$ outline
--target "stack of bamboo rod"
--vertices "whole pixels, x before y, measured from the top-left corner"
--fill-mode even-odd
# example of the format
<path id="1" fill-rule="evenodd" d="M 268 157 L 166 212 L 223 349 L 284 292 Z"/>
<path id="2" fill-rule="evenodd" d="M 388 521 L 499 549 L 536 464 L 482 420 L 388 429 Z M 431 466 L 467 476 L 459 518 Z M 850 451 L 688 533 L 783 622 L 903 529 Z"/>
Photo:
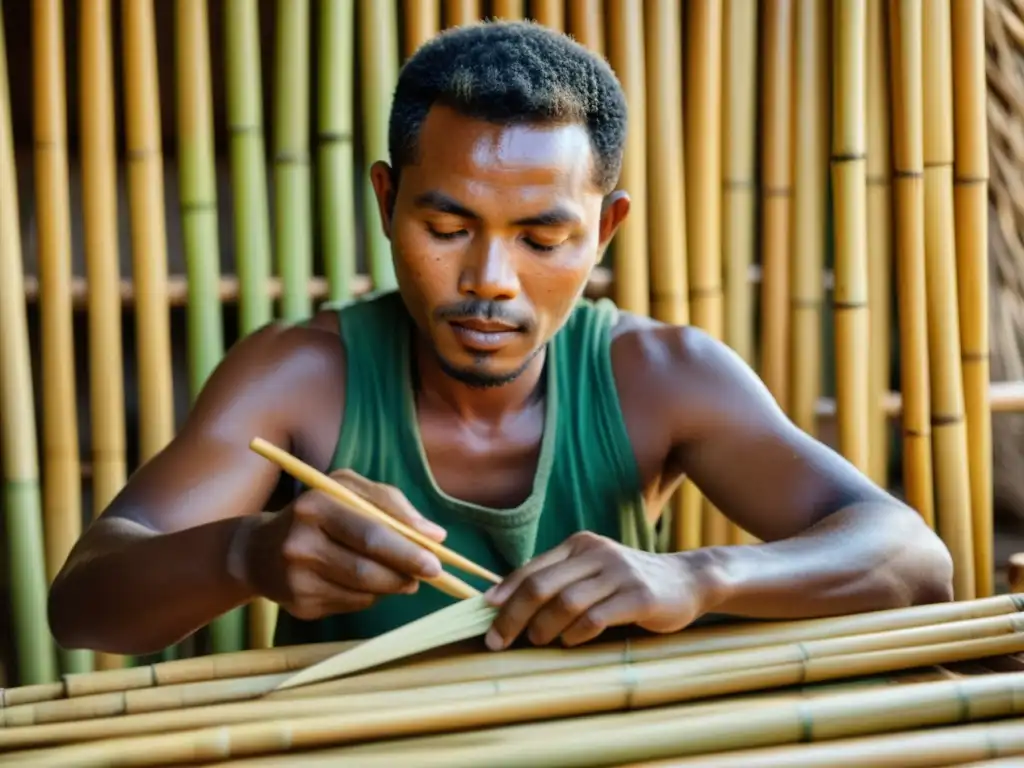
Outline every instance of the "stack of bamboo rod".
<path id="1" fill-rule="evenodd" d="M 317 750 L 288 756 L 289 762 L 330 760 L 342 765 L 387 765 L 389 760 L 412 765 L 610 765 L 617 761 L 706 754 L 744 747 L 820 740 L 1024 715 L 1024 673 L 892 685 L 888 677 L 866 691 L 815 689 L 814 684 L 864 678 L 1024 651 L 1024 598 L 1004 596 L 814 620 L 727 625 L 569 649 L 522 649 L 493 654 L 456 646 L 447 654 L 419 660 L 393 656 L 390 669 L 352 669 L 353 677 L 278 691 L 286 673 L 198 682 L 194 660 L 173 661 L 152 669 L 167 681 L 190 678 L 194 682 L 145 687 L 146 678 L 123 669 L 77 676 L 82 685 L 66 687 L 67 698 L 38 700 L 53 690 L 6 691 L 0 742 L 0 765 L 146 765 L 208 761 Z M 317 662 L 318 647 L 291 651 L 256 651 L 222 655 L 222 669 L 260 671 Z M 458 635 L 448 608 L 427 618 L 434 627 Z M 339 657 L 395 643 L 383 637 L 340 652 Z M 460 732 L 481 726 L 495 729 L 464 737 Z M 805 685 L 804 695 L 786 688 Z M 709 704 L 702 699 L 732 697 Z"/>

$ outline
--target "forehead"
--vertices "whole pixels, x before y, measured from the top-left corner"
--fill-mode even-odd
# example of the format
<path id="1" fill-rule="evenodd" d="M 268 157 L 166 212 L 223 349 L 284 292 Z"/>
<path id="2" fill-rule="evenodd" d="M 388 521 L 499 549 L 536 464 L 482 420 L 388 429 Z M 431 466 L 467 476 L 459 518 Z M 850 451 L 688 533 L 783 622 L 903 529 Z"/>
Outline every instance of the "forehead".
<path id="1" fill-rule="evenodd" d="M 530 124 L 500 125 L 466 116 L 446 107 L 436 106 L 429 112 L 419 135 L 416 165 L 408 169 L 422 185 L 462 187 L 464 193 L 480 195 L 502 189 L 515 188 L 519 193 L 556 194 L 580 199 L 601 194 L 594 184 L 594 157 L 586 128 L 578 124 Z"/>

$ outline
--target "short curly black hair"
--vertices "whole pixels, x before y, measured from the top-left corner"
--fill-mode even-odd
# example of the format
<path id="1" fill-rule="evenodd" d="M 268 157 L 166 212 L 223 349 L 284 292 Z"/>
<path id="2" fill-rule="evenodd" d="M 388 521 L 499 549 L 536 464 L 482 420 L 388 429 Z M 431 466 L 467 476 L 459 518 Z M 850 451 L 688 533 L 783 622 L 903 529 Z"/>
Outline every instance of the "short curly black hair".
<path id="1" fill-rule="evenodd" d="M 577 123 L 587 127 L 595 157 L 596 184 L 606 194 L 613 190 L 620 174 L 627 123 L 627 107 L 620 83 L 608 63 L 569 37 L 532 22 L 487 21 L 444 31 L 421 46 L 403 66 L 393 96 L 389 125 L 389 151 L 394 172 L 415 161 L 419 132 L 432 105 L 442 104 L 473 118 L 505 124 L 520 123 Z"/>

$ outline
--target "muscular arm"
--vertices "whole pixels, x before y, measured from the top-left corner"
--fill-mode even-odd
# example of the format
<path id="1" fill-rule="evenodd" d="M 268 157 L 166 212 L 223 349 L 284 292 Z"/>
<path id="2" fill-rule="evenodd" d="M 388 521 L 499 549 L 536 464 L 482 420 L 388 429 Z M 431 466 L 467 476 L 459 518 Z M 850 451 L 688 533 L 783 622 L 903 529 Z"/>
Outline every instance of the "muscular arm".
<path id="1" fill-rule="evenodd" d="M 669 405 L 664 422 L 671 425 L 672 459 L 726 516 L 766 543 L 754 546 L 713 547 L 677 556 L 708 578 L 710 611 L 764 618 L 786 618 L 848 613 L 951 599 L 951 560 L 947 549 L 915 512 L 872 483 L 843 458 L 795 427 L 779 408 L 763 384 L 731 350 L 694 329 L 661 329 L 647 342 L 661 348 L 655 378 L 664 396 L 650 400 Z"/>
<path id="2" fill-rule="evenodd" d="M 301 409 L 317 408 L 317 422 L 340 425 L 343 357 L 337 335 L 314 327 L 269 327 L 240 342 L 214 373 L 175 440 L 131 477 L 124 489 L 80 538 L 49 592 L 49 618 L 53 634 L 62 646 L 135 654 L 153 652 L 182 639 L 221 614 L 253 598 L 252 589 L 228 572 L 228 550 L 243 521 L 261 512 L 279 480 L 279 470 L 247 448 L 256 435 L 301 454 L 327 456 L 333 445 L 314 445 L 316 438 L 298 433 L 297 426 L 306 422 Z M 338 436 L 335 425 L 323 431 Z"/>

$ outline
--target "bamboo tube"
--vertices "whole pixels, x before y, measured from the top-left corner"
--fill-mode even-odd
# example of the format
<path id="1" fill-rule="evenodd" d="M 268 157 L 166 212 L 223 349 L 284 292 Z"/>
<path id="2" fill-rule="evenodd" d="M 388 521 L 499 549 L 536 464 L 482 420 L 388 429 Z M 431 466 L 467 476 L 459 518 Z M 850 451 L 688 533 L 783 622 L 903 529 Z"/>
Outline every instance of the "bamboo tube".
<path id="1" fill-rule="evenodd" d="M 569 31 L 576 41 L 598 55 L 604 56 L 604 12 L 600 0 L 571 0 L 569 11 Z"/>
<path id="2" fill-rule="evenodd" d="M 370 181 L 370 165 L 387 157 L 387 130 L 392 92 L 398 79 L 398 52 L 396 12 L 393 4 L 374 0 L 360 0 L 358 7 L 360 26 L 360 71 L 364 166 L 363 170 L 364 234 L 370 275 L 374 289 L 383 292 L 396 287 L 389 242 L 383 233 L 373 190 Z"/>
<path id="3" fill-rule="evenodd" d="M 608 58 L 622 85 L 629 115 L 629 124 L 619 185 L 631 196 L 630 214 L 617 231 L 614 247 L 615 274 L 614 301 L 622 310 L 641 315 L 650 313 L 648 263 L 647 162 L 646 95 L 643 7 L 639 0 L 611 0 L 608 4 Z"/>
<path id="4" fill-rule="evenodd" d="M 965 403 L 975 574 L 975 593 L 980 597 L 993 593 L 992 469 L 991 407 L 988 401 L 989 372 L 988 307 L 988 157 L 987 146 L 984 8 L 982 0 L 956 0 L 952 5 L 952 25 L 955 32 L 952 41 L 953 71 L 953 118 L 955 122 L 954 191 L 958 298 L 960 310 L 960 335 Z"/>
<path id="5" fill-rule="evenodd" d="M 790 226 L 792 185 L 791 76 L 793 65 L 792 44 L 794 24 L 794 0 L 766 0 L 763 9 L 764 52 L 762 73 L 763 105 L 761 217 L 762 261 L 760 369 L 762 379 L 782 409 L 789 412 L 789 290 Z"/>
<path id="6" fill-rule="evenodd" d="M 539 23 L 545 26 L 560 32 L 565 30 L 565 17 L 563 0 L 530 0 L 531 9 L 533 18 Z"/>
<path id="7" fill-rule="evenodd" d="M 445 0 L 444 9 L 444 22 L 446 28 L 469 25 L 478 22 L 481 16 L 480 0 Z"/>
<path id="8" fill-rule="evenodd" d="M 818 744 L 776 747 L 715 753 L 712 759 L 715 768 L 744 768 L 755 765 L 759 768 L 796 768 L 827 765 L 831 768 L 858 768 L 894 766 L 948 766 L 961 761 L 980 759 L 993 755 L 1024 755 L 1024 719 L 1017 718 L 987 723 L 941 728 L 932 728 L 922 731 L 852 739 L 831 740 Z M 701 765 L 708 765 L 706 756 L 634 764 L 629 768 L 670 768 Z"/>
<path id="9" fill-rule="evenodd" d="M 312 224 L 309 143 L 309 0 L 279 0 L 277 6 L 275 51 L 273 153 L 274 209 L 274 251 L 283 290 L 279 314 L 287 322 L 294 322 L 311 315 L 312 305 L 307 288 L 312 273 Z"/>
<path id="10" fill-rule="evenodd" d="M 81 533 L 81 482 L 71 297 L 71 242 L 67 144 L 67 128 L 63 8 L 57 0 L 44 0 L 32 3 L 33 68 L 33 129 L 36 208 L 41 299 L 40 303 L 42 348 L 43 503 L 47 580 L 52 583 Z M 92 668 L 92 654 L 85 650 L 59 650 L 64 669 L 79 672 Z"/>
<path id="11" fill-rule="evenodd" d="M 235 259 L 239 282 L 239 315 L 241 332 L 246 335 L 268 323 L 273 315 L 271 298 L 268 291 L 270 275 L 270 231 L 263 127 L 261 61 L 257 0 L 227 0 L 225 7 L 226 104 L 230 149 Z"/>
<path id="12" fill-rule="evenodd" d="M 440 5 L 439 0 L 403 0 L 403 28 L 404 36 L 403 53 L 405 58 L 411 57 L 418 48 L 440 32 Z"/>
<path id="13" fill-rule="evenodd" d="M 924 173 L 926 285 L 931 395 L 932 447 L 935 464 L 936 527 L 952 555 L 954 564 L 954 592 L 957 600 L 974 597 L 975 587 L 970 489 L 959 329 L 952 178 L 953 168 L 953 130 L 949 4 L 940 0 L 926 0 L 923 5 L 923 27 L 926 31 L 922 45 L 924 117 L 923 148 Z"/>
<path id="14" fill-rule="evenodd" d="M 833 66 L 835 73 L 832 140 L 832 180 L 834 192 L 835 236 L 835 279 L 834 296 L 836 363 L 836 396 L 840 452 L 862 472 L 868 471 L 868 436 L 870 363 L 868 301 L 865 100 L 866 0 L 841 0 L 836 4 L 833 25 Z"/>
<path id="15" fill-rule="evenodd" d="M 681 677 L 669 673 L 667 664 L 644 674 L 621 674 L 619 682 L 597 682 L 546 690 L 424 705 L 234 724 L 158 735 L 115 739 L 27 752 L 12 752 L 0 757 L 0 766 L 31 758 L 33 766 L 106 765 L 115 755 L 120 765 L 150 765 L 192 759 L 218 759 L 266 754 L 368 739 L 443 730 L 451 731 L 493 724 L 658 706 L 717 695 L 884 672 L 913 666 L 967 660 L 1024 648 L 1024 636 L 1012 636 L 825 658 L 767 667 Z M 858 715 L 854 734 L 889 728 L 906 721 L 941 724 L 981 716 L 992 717 L 1024 713 L 1024 677 L 1010 673 L 954 682 L 942 689 L 944 682 L 901 687 L 901 697 L 889 697 L 889 691 L 871 691 L 872 710 L 867 710 L 855 694 L 812 700 L 800 706 L 792 728 L 781 731 L 784 737 L 799 736 L 801 723 L 819 738 L 849 734 L 834 721 L 842 717 L 836 699 Z M 600 754 L 602 759 L 635 759 L 638 755 L 622 753 L 622 743 L 608 740 L 604 731 L 595 728 L 579 741 L 589 755 Z M 742 744 L 742 734 L 755 732 L 762 717 L 778 729 L 779 713 L 793 714 L 778 705 L 745 712 L 741 731 L 730 712 L 730 728 Z M 672 723 L 676 740 L 684 730 L 690 751 L 706 738 L 710 730 L 699 718 L 691 718 L 685 730 Z M 524 740 L 515 753 L 519 760 L 552 754 L 550 742 L 541 742 L 542 752 L 533 747 L 539 742 Z M 902 717 L 894 717 L 890 699 L 899 699 Z M 475 751 L 476 765 L 495 764 Z M 560 765 L 570 765 L 563 750 L 558 750 Z M 335 764 L 344 764 L 340 754 L 334 753 Z M 600 752 L 593 749 L 594 741 L 602 742 Z M 641 757 L 661 756 L 648 750 Z M 653 743 L 646 739 L 641 742 L 649 750 Z M 359 764 L 369 765 L 362 755 Z"/>
<path id="16" fill-rule="evenodd" d="M 918 511 L 929 525 L 934 526 L 932 486 L 933 478 L 931 450 L 930 405 L 925 290 L 923 151 L 922 26 L 919 3 L 910 0 L 890 3 L 891 86 L 893 129 L 893 154 L 896 213 L 895 217 L 896 267 L 902 408 L 903 484 L 907 503 Z"/>
<path id="17" fill-rule="evenodd" d="M 5 520 L 11 593 L 11 612 L 18 663 L 18 678 L 23 685 L 52 681 L 56 674 L 56 660 L 46 617 L 46 575 L 33 388 L 27 322 L 25 311 L 19 213 L 14 158 L 5 33 L 0 8 L 0 329 L 0 442 L 0 457 L 2 461 Z"/>
<path id="18" fill-rule="evenodd" d="M 195 402 L 210 375 L 223 357 L 224 345 L 221 308 L 217 293 L 220 254 L 219 249 L 214 144 L 206 0 L 177 0 L 175 21 L 178 148 L 180 175 L 179 187 L 184 249 L 189 285 L 188 314 L 187 318 L 191 401 Z M 243 644 L 243 611 L 235 609 L 215 619 L 211 625 L 212 648 L 216 654 L 240 650 Z"/>
<path id="19" fill-rule="evenodd" d="M 88 334 L 89 374 L 93 518 L 98 517 L 124 485 L 126 478 L 126 439 L 121 310 L 119 292 L 119 259 L 117 199 L 117 169 L 111 16 L 109 0 L 80 0 L 79 86 L 82 92 L 79 101 L 84 249 L 88 288 Z M 124 659 L 118 654 L 95 653 L 95 666 L 101 670 L 123 667 Z"/>
<path id="20" fill-rule="evenodd" d="M 354 77 L 354 39 L 355 9 L 354 0 L 321 0 L 319 25 L 320 33 L 319 45 L 318 138 L 320 220 L 323 257 L 330 287 L 330 301 L 346 301 L 353 296 L 352 283 L 356 273 L 356 215 L 353 192 L 355 188 L 353 143 Z M 433 21 L 433 29 L 420 30 L 417 34 L 425 36 L 416 43 L 416 47 L 437 32 L 437 7 L 434 1 L 413 16 Z"/>
<path id="21" fill-rule="evenodd" d="M 521 20 L 524 16 L 524 0 L 493 0 L 493 16 L 503 19 L 512 20 Z"/>
<path id="22" fill-rule="evenodd" d="M 416 705 L 571 689 L 579 685 L 616 684 L 628 673 L 640 681 L 669 677 L 689 679 L 744 669 L 751 669 L 835 657 L 856 656 L 874 652 L 972 640 L 1012 633 L 1024 629 L 1024 616 L 1016 615 L 844 638 L 828 638 L 815 641 L 732 652 L 702 654 L 685 658 L 666 658 L 647 660 L 624 654 L 612 663 L 556 672 L 537 672 L 515 677 L 502 676 L 492 653 L 461 659 L 467 664 L 492 668 L 489 676 L 484 672 L 479 679 L 452 683 L 434 683 L 420 687 L 406 683 L 400 688 L 366 693 L 358 690 L 340 695 L 279 700 L 267 699 L 143 714 L 0 729 L 0 749 L 7 750 L 158 733 L 240 723 L 315 716 L 327 711 L 334 713 L 379 711 Z"/>
<path id="23" fill-rule="evenodd" d="M 868 474 L 880 487 L 888 487 L 889 425 L 883 401 L 889 389 L 892 324 L 891 309 L 892 285 L 892 219 L 891 174 L 892 169 L 888 75 L 890 68 L 885 5 L 883 0 L 867 0 L 866 114 L 867 174 L 868 299 L 869 305 L 870 371 L 868 413 Z"/>
<path id="24" fill-rule="evenodd" d="M 822 303 L 824 290 L 821 278 L 825 265 L 829 146 L 829 80 L 831 69 L 828 62 L 829 34 L 828 4 L 815 0 L 797 0 L 795 8 L 793 111 L 793 151 L 792 268 L 790 276 L 790 391 L 791 415 L 795 425 L 812 436 L 816 434 L 815 406 L 821 394 L 822 354 Z"/>

